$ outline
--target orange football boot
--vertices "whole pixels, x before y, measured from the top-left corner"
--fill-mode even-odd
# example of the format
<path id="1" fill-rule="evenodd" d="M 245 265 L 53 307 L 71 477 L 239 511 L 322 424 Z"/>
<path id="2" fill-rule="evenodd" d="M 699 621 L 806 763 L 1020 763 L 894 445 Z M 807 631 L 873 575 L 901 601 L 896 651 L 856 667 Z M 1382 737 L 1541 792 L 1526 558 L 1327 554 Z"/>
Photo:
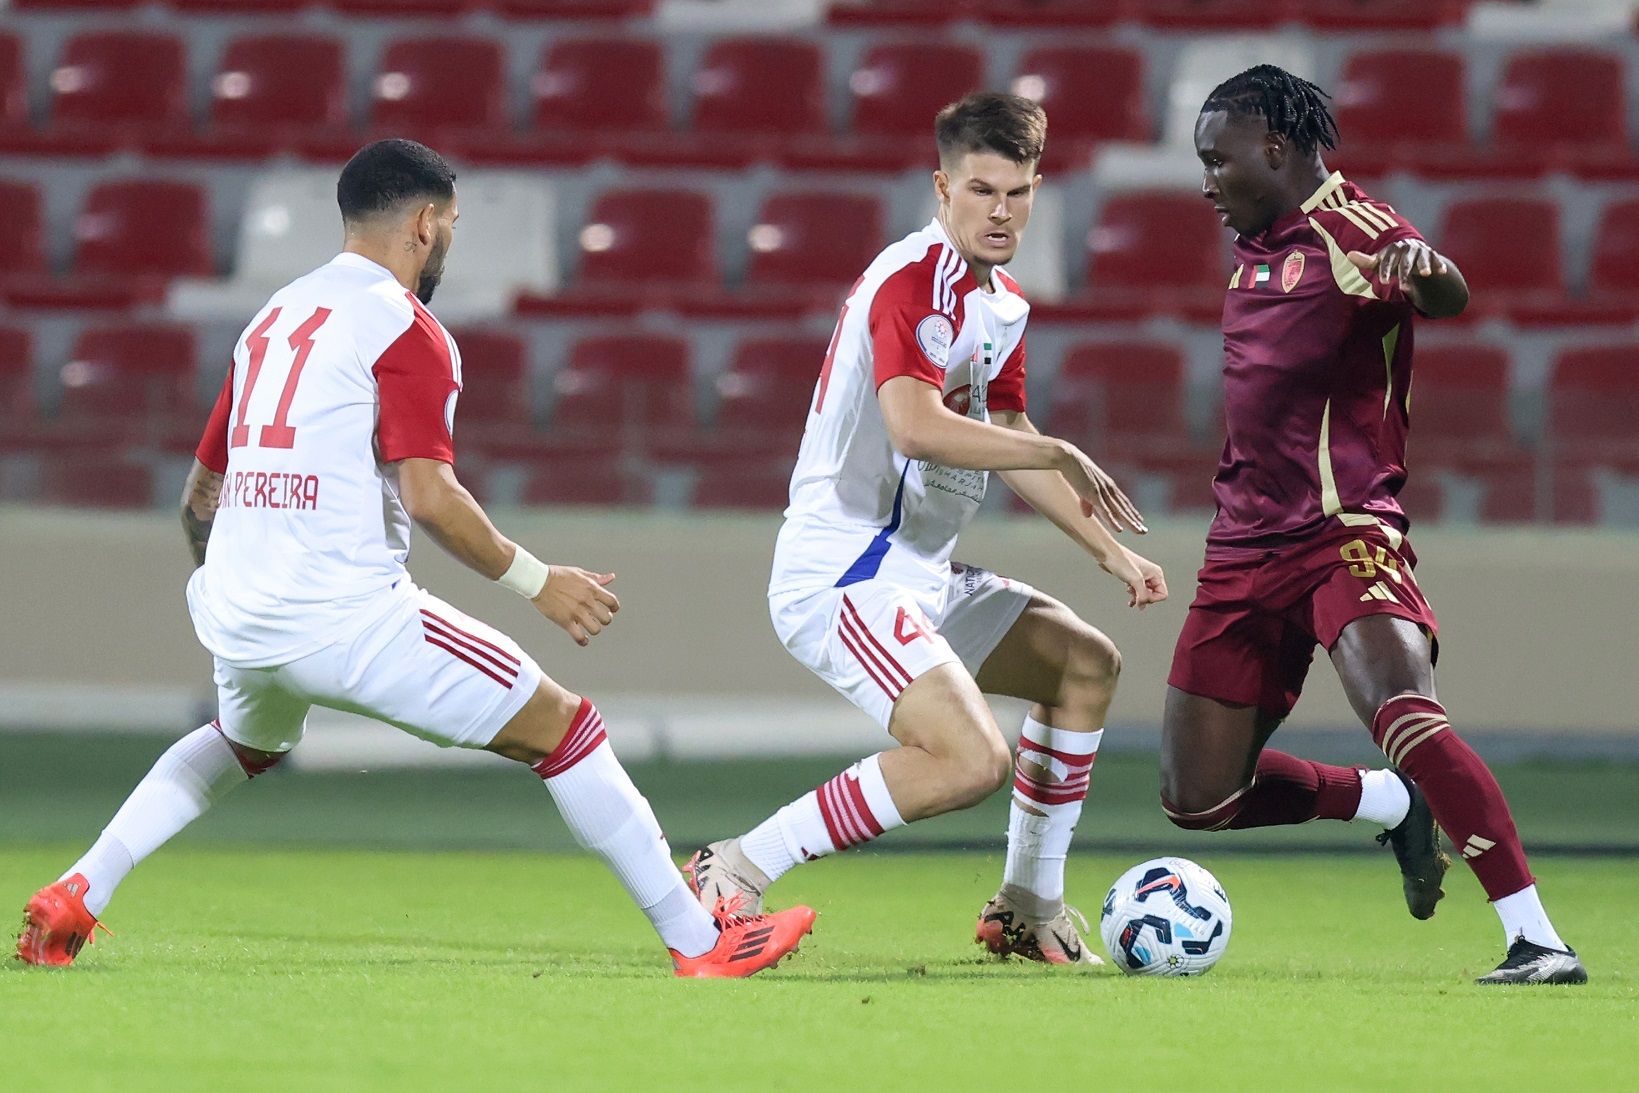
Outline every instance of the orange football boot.
<path id="1" fill-rule="evenodd" d="M 112 935 L 85 906 L 84 895 L 89 886 L 83 874 L 77 873 L 39 890 L 25 906 L 25 921 L 17 942 L 16 957 L 30 965 L 67 966 L 72 964 L 83 945 L 94 938 L 94 931 L 99 928 Z"/>
<path id="2" fill-rule="evenodd" d="M 744 897 L 736 896 L 718 900 L 712 912 L 718 923 L 720 934 L 717 944 L 709 951 L 697 957 L 687 957 L 669 949 L 677 977 L 747 977 L 777 964 L 783 957 L 796 950 L 803 936 L 811 932 L 817 913 L 812 907 L 798 906 L 776 912 L 756 914 L 743 913 Z"/>

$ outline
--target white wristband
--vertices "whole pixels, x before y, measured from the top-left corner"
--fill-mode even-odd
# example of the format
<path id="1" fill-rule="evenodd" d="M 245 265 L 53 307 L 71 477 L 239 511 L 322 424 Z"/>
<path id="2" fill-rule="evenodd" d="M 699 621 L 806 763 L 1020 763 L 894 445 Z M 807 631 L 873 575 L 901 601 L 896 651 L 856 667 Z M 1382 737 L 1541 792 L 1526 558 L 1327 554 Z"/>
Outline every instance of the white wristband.
<path id="1" fill-rule="evenodd" d="M 528 599 L 534 599 L 542 590 L 550 575 L 550 566 L 535 557 L 522 547 L 518 545 L 514 558 L 506 571 L 497 579 L 497 583 Z"/>

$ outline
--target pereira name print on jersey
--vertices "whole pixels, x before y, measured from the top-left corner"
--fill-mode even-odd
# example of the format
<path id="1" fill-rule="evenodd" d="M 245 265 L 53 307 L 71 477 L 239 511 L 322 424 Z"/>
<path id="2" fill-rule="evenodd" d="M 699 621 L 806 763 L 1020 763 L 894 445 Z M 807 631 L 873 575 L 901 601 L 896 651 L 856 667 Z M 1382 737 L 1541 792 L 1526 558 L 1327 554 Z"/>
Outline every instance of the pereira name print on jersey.
<path id="1" fill-rule="evenodd" d="M 989 291 L 981 288 L 937 221 L 886 248 L 866 270 L 845 302 L 819 380 L 791 483 L 791 502 L 777 545 L 770 592 L 827 588 L 883 576 L 923 590 L 943 589 L 955 539 L 984 500 L 987 474 L 907 458 L 893 449 L 876 395 L 880 386 L 904 375 L 936 387 L 948 408 L 977 420 L 1025 408 L 1025 330 L 1029 305 L 1004 271 L 995 269 Z"/>
<path id="2" fill-rule="evenodd" d="M 204 563 L 188 584 L 190 608 L 202 643 L 221 660 L 244 668 L 284 663 L 361 630 L 414 590 L 406 571 L 411 523 L 398 497 L 396 463 L 409 457 L 453 462 L 452 425 L 461 379 L 460 358 L 453 341 L 437 320 L 382 267 L 357 255 L 345 253 L 275 293 L 243 334 L 197 453 L 200 463 L 224 476 L 222 498 Z"/>

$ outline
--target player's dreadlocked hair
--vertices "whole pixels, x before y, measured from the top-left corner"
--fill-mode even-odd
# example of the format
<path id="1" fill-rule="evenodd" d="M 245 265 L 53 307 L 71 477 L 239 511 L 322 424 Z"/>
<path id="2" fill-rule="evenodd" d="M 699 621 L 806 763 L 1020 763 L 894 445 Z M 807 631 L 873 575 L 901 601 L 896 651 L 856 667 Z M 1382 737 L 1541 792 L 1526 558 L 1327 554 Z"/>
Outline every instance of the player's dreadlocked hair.
<path id="1" fill-rule="evenodd" d="M 1315 152 L 1318 147 L 1335 148 L 1339 136 L 1336 123 L 1324 101 L 1331 97 L 1315 85 L 1276 66 L 1264 64 L 1248 69 L 1222 83 L 1212 91 L 1202 108 L 1202 113 L 1223 109 L 1233 115 L 1260 115 L 1266 120 L 1269 131 L 1281 133 L 1306 154 Z"/>

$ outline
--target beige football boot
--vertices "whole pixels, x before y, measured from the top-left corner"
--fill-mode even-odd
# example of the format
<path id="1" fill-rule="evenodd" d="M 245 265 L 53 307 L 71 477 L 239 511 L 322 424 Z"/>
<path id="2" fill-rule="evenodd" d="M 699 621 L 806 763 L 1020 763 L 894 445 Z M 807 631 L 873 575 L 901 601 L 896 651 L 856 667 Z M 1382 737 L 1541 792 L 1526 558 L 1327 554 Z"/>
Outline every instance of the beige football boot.
<path id="1" fill-rule="evenodd" d="M 743 853 L 738 837 L 709 844 L 695 853 L 688 861 L 683 870 L 691 888 L 708 911 L 716 907 L 720 900 L 741 899 L 740 909 L 743 914 L 760 914 L 764 912 L 763 893 L 772 881 Z"/>
<path id="2" fill-rule="evenodd" d="M 1092 967 L 1104 964 L 1084 935 L 1090 933 L 1089 923 L 1077 909 L 1060 903 L 1056 908 L 1032 907 L 1037 902 L 1029 894 L 1004 887 L 982 910 L 976 928 L 975 942 L 986 946 L 990 952 L 1001 957 L 1014 956 L 1048 964 Z"/>

